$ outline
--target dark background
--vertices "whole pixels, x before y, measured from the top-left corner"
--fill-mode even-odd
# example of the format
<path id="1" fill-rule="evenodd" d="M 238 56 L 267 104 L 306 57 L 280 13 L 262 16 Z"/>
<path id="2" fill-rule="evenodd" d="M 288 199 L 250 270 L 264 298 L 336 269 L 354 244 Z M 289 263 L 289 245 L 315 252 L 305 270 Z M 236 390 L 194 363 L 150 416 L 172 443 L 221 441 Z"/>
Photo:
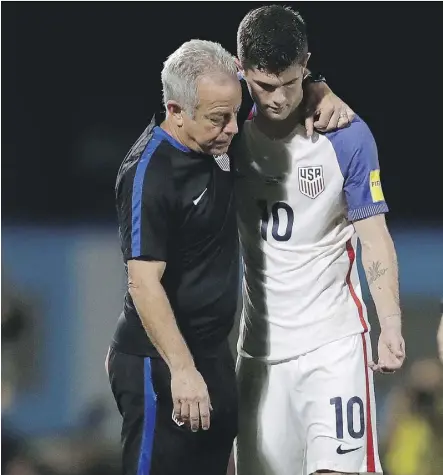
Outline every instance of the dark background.
<path id="1" fill-rule="evenodd" d="M 2 183 L 3 219 L 9 222 L 33 222 L 114 221 L 113 187 L 117 168 L 125 154 L 161 103 L 160 71 L 165 58 L 183 42 L 193 37 L 218 41 L 235 54 L 236 28 L 247 11 L 264 3 L 244 2 L 8 2 L 2 4 L 3 128 L 3 178 Z M 378 143 L 385 194 L 391 209 L 389 220 L 441 222 L 443 214 L 441 133 L 442 81 L 438 68 L 443 56 L 443 44 L 441 30 L 442 6 L 441 2 L 343 2 L 302 2 L 291 5 L 299 9 L 307 22 L 312 56 L 310 68 L 322 72 L 335 92 L 352 106 L 369 123 Z"/>
<path id="2" fill-rule="evenodd" d="M 2 2 L 2 97 L 3 101 L 2 206 L 2 472 L 10 475 L 86 475 L 119 474 L 121 422 L 104 369 L 104 359 L 122 304 L 127 281 L 121 259 L 114 206 L 114 186 L 117 170 L 127 151 L 162 104 L 160 74 L 164 59 L 191 37 L 218 41 L 235 54 L 237 27 L 245 13 L 262 2 Z M 440 299 L 443 294 L 442 83 L 440 68 L 443 57 L 442 2 L 302 2 L 295 4 L 307 21 L 312 55 L 310 68 L 325 74 L 332 89 L 368 122 L 378 143 L 384 191 L 391 210 L 388 217 L 398 255 L 404 333 L 407 350 L 405 368 L 390 377 L 376 377 L 379 440 L 387 475 L 404 475 L 386 455 L 399 439 L 391 421 L 408 423 L 407 415 L 416 410 L 414 399 L 406 407 L 403 399 L 413 384 L 443 404 L 443 366 L 437 360 L 436 331 L 441 314 Z M 402 435 L 400 456 L 408 461 L 416 446 L 436 446 L 417 462 L 413 475 L 443 475 L 443 421 L 443 410 L 427 408 L 421 419 L 429 429 L 431 439 L 417 445 L 415 425 L 404 428 L 410 437 L 406 444 Z M 373 328 L 372 341 L 375 351 L 379 325 L 363 278 L 363 292 Z"/>

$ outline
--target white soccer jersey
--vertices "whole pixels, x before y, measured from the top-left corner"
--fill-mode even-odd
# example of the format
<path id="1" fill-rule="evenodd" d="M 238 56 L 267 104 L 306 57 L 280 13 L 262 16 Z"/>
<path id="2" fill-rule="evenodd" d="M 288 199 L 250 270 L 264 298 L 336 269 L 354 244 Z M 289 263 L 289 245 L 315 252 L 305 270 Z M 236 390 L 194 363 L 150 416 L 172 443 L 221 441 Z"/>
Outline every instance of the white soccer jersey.
<path id="1" fill-rule="evenodd" d="M 238 349 L 240 354 L 274 362 L 290 359 L 334 341 L 369 329 L 355 261 L 357 239 L 351 222 L 388 211 L 382 192 L 376 145 L 370 130 L 360 118 L 356 118 L 350 127 L 326 134 L 308 138 L 302 125 L 286 140 L 271 140 L 260 132 L 253 121 L 247 121 L 235 149 L 236 191 L 240 237 L 244 264 L 243 295 L 243 308 Z"/>

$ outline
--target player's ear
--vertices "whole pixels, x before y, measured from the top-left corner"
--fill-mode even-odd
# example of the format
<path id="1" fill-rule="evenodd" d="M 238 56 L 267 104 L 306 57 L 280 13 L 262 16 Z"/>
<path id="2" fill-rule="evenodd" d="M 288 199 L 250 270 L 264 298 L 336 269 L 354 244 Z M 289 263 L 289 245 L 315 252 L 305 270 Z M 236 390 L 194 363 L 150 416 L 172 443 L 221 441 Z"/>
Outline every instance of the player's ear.
<path id="1" fill-rule="evenodd" d="M 239 59 L 237 58 L 235 58 L 235 63 L 237 66 L 239 72 L 243 74 L 244 72 L 243 66 L 242 65 Z"/>
<path id="2" fill-rule="evenodd" d="M 303 78 L 307 77 L 306 76 L 309 72 L 308 68 L 307 70 L 307 65 L 311 55 L 312 54 L 308 52 L 305 57 L 300 64 L 301 64 L 303 72 Z"/>
<path id="3" fill-rule="evenodd" d="M 183 114 L 184 112 L 182 108 L 178 102 L 171 100 L 167 102 L 166 107 L 168 115 L 172 118 L 178 127 L 181 127 L 183 124 Z"/>

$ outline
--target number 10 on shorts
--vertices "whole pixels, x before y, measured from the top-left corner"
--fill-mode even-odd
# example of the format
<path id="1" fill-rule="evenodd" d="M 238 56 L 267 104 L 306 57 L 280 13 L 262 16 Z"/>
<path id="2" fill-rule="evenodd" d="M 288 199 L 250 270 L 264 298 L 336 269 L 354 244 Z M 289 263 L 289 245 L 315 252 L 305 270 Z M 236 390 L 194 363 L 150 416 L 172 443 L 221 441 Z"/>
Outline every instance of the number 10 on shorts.
<path id="1" fill-rule="evenodd" d="M 346 405 L 347 427 L 348 432 L 351 437 L 355 439 L 359 439 L 362 438 L 365 432 L 364 407 L 363 402 L 360 397 L 354 396 L 347 401 Z M 336 433 L 337 439 L 344 439 L 343 401 L 341 397 L 336 397 L 331 399 L 329 403 L 335 407 L 336 425 Z M 355 429 L 354 418 L 354 409 L 356 405 L 358 407 L 359 419 L 359 426 L 358 430 Z"/>

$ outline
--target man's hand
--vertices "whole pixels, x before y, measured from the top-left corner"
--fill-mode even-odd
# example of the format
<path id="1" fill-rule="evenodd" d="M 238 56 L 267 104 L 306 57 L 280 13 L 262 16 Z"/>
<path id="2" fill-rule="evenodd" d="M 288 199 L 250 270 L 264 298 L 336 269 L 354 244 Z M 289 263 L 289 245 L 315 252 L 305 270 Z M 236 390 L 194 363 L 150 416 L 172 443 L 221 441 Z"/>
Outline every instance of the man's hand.
<path id="1" fill-rule="evenodd" d="M 439 358 L 442 364 L 443 362 L 443 314 L 442 316 L 437 334 L 437 341 Z"/>
<path id="2" fill-rule="evenodd" d="M 174 409 L 174 416 L 180 421 L 188 424 L 193 432 L 198 431 L 200 426 L 200 420 L 203 431 L 209 429 L 210 425 L 210 410 L 212 409 L 208 391 L 206 384 L 202 376 L 193 365 L 183 369 L 171 370 L 171 390 Z"/>
<path id="3" fill-rule="evenodd" d="M 307 113 L 305 121 L 305 125 L 308 137 L 313 136 L 314 128 L 321 132 L 325 132 L 348 126 L 352 121 L 355 115 L 354 111 L 338 97 L 331 90 L 326 83 L 322 82 L 308 84 L 305 89 Z"/>
<path id="4" fill-rule="evenodd" d="M 386 328 L 382 329 L 379 339 L 378 346 L 378 363 L 370 362 L 369 366 L 374 372 L 385 373 L 392 373 L 401 368 L 405 359 L 405 343 L 399 327 L 397 328 Z"/>

